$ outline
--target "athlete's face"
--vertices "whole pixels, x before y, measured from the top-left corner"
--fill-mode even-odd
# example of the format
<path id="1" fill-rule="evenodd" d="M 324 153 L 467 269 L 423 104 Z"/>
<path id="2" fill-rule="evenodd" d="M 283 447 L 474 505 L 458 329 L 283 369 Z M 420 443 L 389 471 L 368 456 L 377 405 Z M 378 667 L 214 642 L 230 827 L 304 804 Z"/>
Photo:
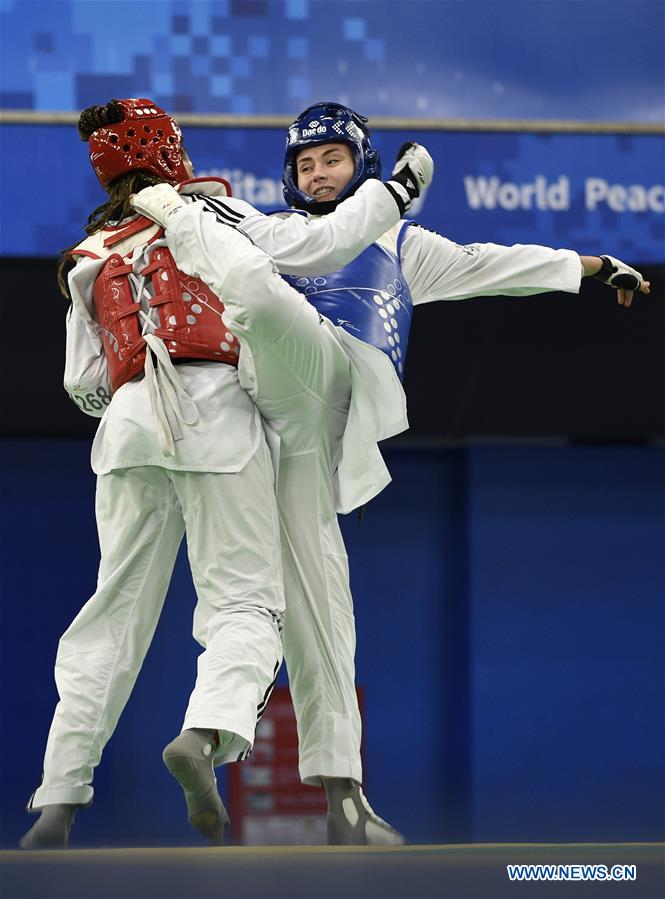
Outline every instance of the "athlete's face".
<path id="1" fill-rule="evenodd" d="M 321 202 L 331 201 L 337 198 L 347 185 L 355 173 L 355 165 L 351 149 L 345 143 L 330 143 L 317 146 L 307 147 L 300 151 L 296 159 L 297 182 L 299 190 Z"/>

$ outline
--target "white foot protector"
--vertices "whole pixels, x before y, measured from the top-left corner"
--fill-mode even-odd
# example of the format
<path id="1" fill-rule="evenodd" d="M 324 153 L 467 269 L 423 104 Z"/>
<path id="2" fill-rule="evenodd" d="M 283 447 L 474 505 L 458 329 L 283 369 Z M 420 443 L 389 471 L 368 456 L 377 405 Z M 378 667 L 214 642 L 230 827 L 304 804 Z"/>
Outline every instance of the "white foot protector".
<path id="1" fill-rule="evenodd" d="M 401 845 L 406 842 L 405 837 L 374 812 L 359 786 L 355 785 L 346 791 L 339 805 L 329 809 L 327 820 L 328 845 Z"/>
<path id="2" fill-rule="evenodd" d="M 219 794 L 213 765 L 214 743 L 212 733 L 197 729 L 184 731 L 164 749 L 163 759 L 170 772 L 182 787 L 187 805 L 189 823 L 196 829 L 213 845 L 223 845 L 224 831 L 229 822 L 229 817 Z"/>

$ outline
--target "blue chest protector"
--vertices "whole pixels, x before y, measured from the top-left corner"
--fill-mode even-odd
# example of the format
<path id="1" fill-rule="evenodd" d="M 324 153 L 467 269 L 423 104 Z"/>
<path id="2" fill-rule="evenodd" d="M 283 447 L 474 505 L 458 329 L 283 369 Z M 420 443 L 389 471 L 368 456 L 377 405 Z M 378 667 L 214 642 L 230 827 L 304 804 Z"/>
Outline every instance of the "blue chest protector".
<path id="1" fill-rule="evenodd" d="M 320 313 L 355 337 L 380 349 L 391 359 L 398 375 L 402 380 L 413 305 L 409 290 L 403 276 L 398 256 L 375 242 L 345 267 L 335 272 L 315 277 L 283 276 L 287 282 L 307 298 Z M 405 223 L 400 230 L 397 245 L 398 254 L 402 236 L 407 226 Z"/>

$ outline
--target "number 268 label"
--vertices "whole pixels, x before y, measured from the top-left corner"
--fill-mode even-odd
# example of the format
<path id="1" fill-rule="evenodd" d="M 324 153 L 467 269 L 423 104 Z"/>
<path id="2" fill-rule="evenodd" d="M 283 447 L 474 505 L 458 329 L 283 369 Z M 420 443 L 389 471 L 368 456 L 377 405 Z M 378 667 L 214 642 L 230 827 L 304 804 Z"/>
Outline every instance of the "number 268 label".
<path id="1" fill-rule="evenodd" d="M 74 400 L 85 413 L 94 413 L 99 411 L 110 404 L 111 398 L 104 387 L 99 386 L 94 392 L 88 393 L 84 395 L 74 394 L 70 394 Z"/>

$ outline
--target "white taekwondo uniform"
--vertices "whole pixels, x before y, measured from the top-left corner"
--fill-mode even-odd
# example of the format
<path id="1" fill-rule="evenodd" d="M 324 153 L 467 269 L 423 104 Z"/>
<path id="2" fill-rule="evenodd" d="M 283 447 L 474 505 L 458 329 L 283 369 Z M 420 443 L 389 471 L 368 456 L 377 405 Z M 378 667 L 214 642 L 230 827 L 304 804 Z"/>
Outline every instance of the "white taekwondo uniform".
<path id="1" fill-rule="evenodd" d="M 256 724 L 269 697 L 282 656 L 281 627 L 284 605 L 278 516 L 274 491 L 274 471 L 258 410 L 239 384 L 237 368 L 223 362 L 201 361 L 177 365 L 177 400 L 166 412 L 166 424 L 175 434 L 173 455 L 165 455 L 147 378 L 141 375 L 123 384 L 110 399 L 108 368 L 92 299 L 93 285 L 103 263 L 103 240 L 111 228 L 86 240 L 68 280 L 73 303 L 67 317 L 65 388 L 84 410 L 102 418 L 93 443 L 92 463 L 97 479 L 96 512 L 101 552 L 97 589 L 59 641 L 55 672 L 59 698 L 47 742 L 42 783 L 30 801 L 33 809 L 57 803 L 84 805 L 92 801 L 92 774 L 125 706 L 158 623 L 179 546 L 186 530 L 188 552 L 197 598 L 192 632 L 203 648 L 183 727 L 208 728 L 226 732 L 215 760 L 220 763 L 246 757 L 252 746 Z M 148 246 L 145 231 L 113 248 L 139 272 L 165 241 L 156 239 L 153 226 Z M 157 377 L 162 390 L 167 387 L 161 365 Z"/>

